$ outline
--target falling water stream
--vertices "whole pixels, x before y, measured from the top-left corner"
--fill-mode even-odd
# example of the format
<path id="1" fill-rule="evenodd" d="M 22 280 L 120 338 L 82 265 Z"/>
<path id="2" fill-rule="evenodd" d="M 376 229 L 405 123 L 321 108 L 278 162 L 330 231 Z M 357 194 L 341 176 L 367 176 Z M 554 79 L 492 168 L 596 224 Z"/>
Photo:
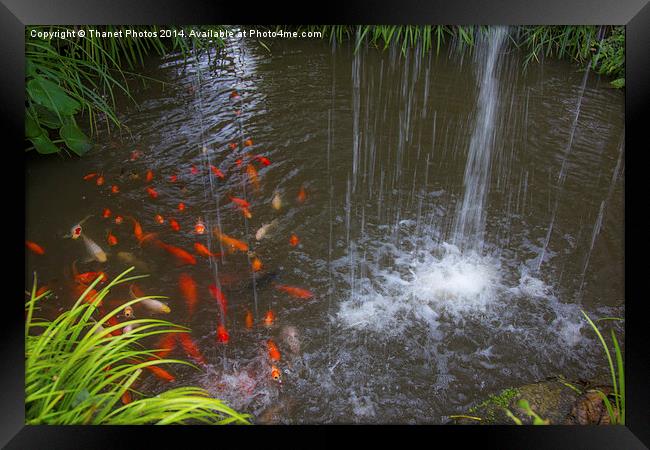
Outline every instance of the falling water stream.
<path id="1" fill-rule="evenodd" d="M 272 41 L 270 53 L 252 41 L 231 39 L 225 49 L 185 60 L 180 54 L 148 59 L 144 74 L 169 83 L 133 87 L 137 108 L 125 100 L 117 106 L 126 127 L 122 132 L 100 133 L 94 150 L 82 159 L 30 159 L 27 171 L 27 236 L 48 249 L 42 257 L 27 255 L 26 285 L 34 272 L 54 286 L 56 295 L 42 311 L 53 316 L 73 303 L 67 271 L 73 260 L 83 261 L 86 252 L 79 242 L 61 238 L 76 221 L 92 213 L 83 231 L 110 253 L 107 264 L 79 263 L 84 270 L 100 268 L 113 277 L 129 266 L 115 255 L 129 251 L 152 276 L 139 283 L 146 293 L 166 295 L 172 312 L 164 318 L 188 327 L 209 364 L 204 369 L 172 368 L 177 380 L 167 385 L 154 377 L 143 377 L 139 389 L 153 393 L 175 386 L 198 385 L 239 410 L 253 414 L 257 423 L 443 423 L 450 414 L 461 414 L 493 392 L 560 374 L 570 378 L 601 377 L 607 368 L 600 349 L 579 311 L 583 307 L 592 317 L 623 316 L 623 221 L 624 148 L 623 93 L 608 87 L 608 80 L 565 61 L 545 59 L 523 70 L 522 56 L 509 40 L 507 27 L 494 27 L 477 36 L 473 50 L 450 41 L 437 55 L 418 46 L 403 53 L 395 46 L 382 51 L 369 46 L 306 40 Z M 101 218 L 102 209 L 137 217 L 146 231 L 158 232 L 162 240 L 190 251 L 197 240 L 222 256 L 215 259 L 197 258 L 197 265 L 177 267 L 166 253 L 138 246 L 129 227 Z M 263 271 L 251 274 L 251 253 L 229 253 L 211 233 L 198 237 L 192 231 L 197 219 L 247 243 L 263 264 Z M 198 283 L 199 300 L 195 314 L 190 316 L 177 286 L 180 273 L 189 273 Z M 282 353 L 282 384 L 270 379 L 265 341 L 274 338 Z M 257 191 L 237 162 L 249 154 L 269 157 L 270 166 L 257 165 L 260 187 Z M 99 171 L 121 188 L 118 195 L 81 179 L 86 173 Z M 295 299 L 274 288 L 273 282 L 312 290 L 314 299 Z M 252 217 L 248 220 L 229 201 L 231 195 L 249 200 Z M 208 292 L 214 283 L 228 298 L 227 314 Z M 152 168 L 158 199 L 148 198 L 143 177 Z M 179 221 L 179 233 L 153 221 L 156 213 Z M 229 343 L 217 343 L 216 328 L 221 323 L 229 330 Z M 117 287 L 106 301 L 118 305 L 129 296 Z M 277 226 L 258 242 L 255 231 L 276 219 Z M 276 323 L 266 327 L 261 321 L 268 310 L 275 311 Z M 104 240 L 108 228 L 120 241 L 111 249 Z M 254 313 L 254 329 L 243 326 L 246 311 Z M 276 192 L 283 198 L 279 211 L 270 206 Z M 304 204 L 296 200 L 301 185 L 308 194 Z M 128 159 L 134 148 L 144 153 L 138 161 Z M 297 246 L 288 245 L 292 232 L 301 239 Z M 224 179 L 214 176 L 210 164 L 224 172 Z M 180 348 L 169 356 L 186 357 Z"/>

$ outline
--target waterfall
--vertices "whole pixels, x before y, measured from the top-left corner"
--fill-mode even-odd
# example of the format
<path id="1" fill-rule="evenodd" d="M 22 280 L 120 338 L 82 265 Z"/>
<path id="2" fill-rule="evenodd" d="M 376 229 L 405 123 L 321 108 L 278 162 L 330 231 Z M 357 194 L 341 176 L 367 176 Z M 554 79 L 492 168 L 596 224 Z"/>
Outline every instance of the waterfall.
<path id="1" fill-rule="evenodd" d="M 498 59 L 507 37 L 507 27 L 493 27 L 485 35 L 480 37 L 475 49 L 475 56 L 477 63 L 479 86 L 479 93 L 477 110 L 474 129 L 471 139 L 464 177 L 464 195 L 462 204 L 458 210 L 454 227 L 453 241 L 459 247 L 464 249 L 480 251 L 482 245 L 485 226 L 485 205 L 490 177 L 491 154 L 494 147 L 498 99 L 499 101 Z"/>

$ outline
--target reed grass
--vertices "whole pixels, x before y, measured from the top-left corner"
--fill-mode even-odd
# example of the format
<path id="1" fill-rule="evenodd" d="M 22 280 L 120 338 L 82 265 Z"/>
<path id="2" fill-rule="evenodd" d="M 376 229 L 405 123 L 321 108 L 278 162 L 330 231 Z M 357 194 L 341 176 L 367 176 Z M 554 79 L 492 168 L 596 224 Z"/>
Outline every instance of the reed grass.
<path id="1" fill-rule="evenodd" d="M 127 277 L 132 267 L 111 281 L 90 300 L 89 295 L 99 282 L 99 278 L 86 289 L 70 309 L 53 320 L 35 318 L 41 301 L 48 296 L 49 291 L 36 296 L 36 279 L 26 305 L 25 342 L 26 347 L 25 376 L 25 395 L 26 423 L 31 425 L 42 424 L 62 425 L 81 424 L 107 425 L 122 424 L 247 424 L 250 416 L 236 412 L 221 401 L 210 397 L 206 390 L 195 387 L 172 388 L 154 397 L 147 397 L 134 389 L 134 383 L 142 374 L 144 368 L 151 366 L 193 365 L 188 362 L 176 359 L 162 359 L 157 357 L 154 349 L 147 349 L 142 342 L 153 336 L 168 333 L 188 332 L 188 329 L 163 320 L 151 319 L 130 320 L 111 326 L 107 322 L 125 308 L 155 296 L 136 298 L 94 320 L 97 308 L 112 287 L 141 278 L 142 276 Z M 120 398 L 128 391 L 135 397 L 141 397 L 123 405 Z M 130 332 L 112 336 L 112 333 L 129 325 L 139 325 Z"/>

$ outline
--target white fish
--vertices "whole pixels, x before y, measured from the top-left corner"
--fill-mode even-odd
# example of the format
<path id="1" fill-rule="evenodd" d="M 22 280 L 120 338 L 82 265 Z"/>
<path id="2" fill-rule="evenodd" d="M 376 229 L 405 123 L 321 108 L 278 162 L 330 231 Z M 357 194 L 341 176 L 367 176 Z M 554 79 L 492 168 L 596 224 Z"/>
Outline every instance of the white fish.
<path id="1" fill-rule="evenodd" d="M 256 238 L 258 241 L 264 238 L 271 229 L 276 226 L 278 222 L 277 219 L 276 219 L 271 222 L 262 226 L 261 228 L 257 230 L 256 234 Z"/>
<path id="2" fill-rule="evenodd" d="M 125 263 L 129 265 L 135 266 L 138 271 L 144 272 L 148 273 L 151 272 L 149 265 L 148 265 L 136 257 L 136 256 L 129 252 L 120 251 L 117 254 L 118 259 Z"/>
<path id="3" fill-rule="evenodd" d="M 77 239 L 81 236 L 82 229 L 81 225 L 91 217 L 93 216 L 92 214 L 87 216 L 82 220 L 78 222 L 78 223 L 71 227 L 70 232 L 70 233 L 62 237 L 67 238 Z"/>
<path id="4" fill-rule="evenodd" d="M 282 206 L 282 203 L 281 198 L 279 192 L 276 192 L 272 200 L 272 205 L 275 210 L 280 210 Z"/>
<path id="5" fill-rule="evenodd" d="M 142 305 L 150 311 L 156 313 L 162 313 L 167 314 L 171 312 L 170 307 L 166 304 L 157 300 L 153 299 L 145 299 L 141 301 Z"/>
<path id="6" fill-rule="evenodd" d="M 107 256 L 105 252 L 92 240 L 85 235 L 81 235 L 87 250 L 91 257 L 101 263 L 107 262 Z"/>
<path id="7" fill-rule="evenodd" d="M 282 327 L 281 334 L 281 338 L 284 343 L 288 346 L 291 352 L 296 355 L 300 353 L 300 342 L 299 335 L 297 330 L 294 326 L 289 325 Z"/>

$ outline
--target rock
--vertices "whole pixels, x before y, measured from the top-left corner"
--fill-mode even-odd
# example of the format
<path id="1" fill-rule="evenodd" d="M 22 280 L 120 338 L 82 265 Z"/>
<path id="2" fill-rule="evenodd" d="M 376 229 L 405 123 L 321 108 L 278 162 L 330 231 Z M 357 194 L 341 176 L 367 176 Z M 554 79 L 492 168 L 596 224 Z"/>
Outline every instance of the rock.
<path id="1" fill-rule="evenodd" d="M 611 388 L 607 386 L 600 386 L 589 390 L 577 398 L 572 407 L 570 412 L 564 420 L 564 424 L 573 425 L 607 425 L 611 424 L 611 419 L 601 395 L 596 391 L 599 390 L 609 397 L 612 392 Z M 614 405 L 615 400 L 610 397 L 609 399 L 617 417 L 618 413 Z"/>

